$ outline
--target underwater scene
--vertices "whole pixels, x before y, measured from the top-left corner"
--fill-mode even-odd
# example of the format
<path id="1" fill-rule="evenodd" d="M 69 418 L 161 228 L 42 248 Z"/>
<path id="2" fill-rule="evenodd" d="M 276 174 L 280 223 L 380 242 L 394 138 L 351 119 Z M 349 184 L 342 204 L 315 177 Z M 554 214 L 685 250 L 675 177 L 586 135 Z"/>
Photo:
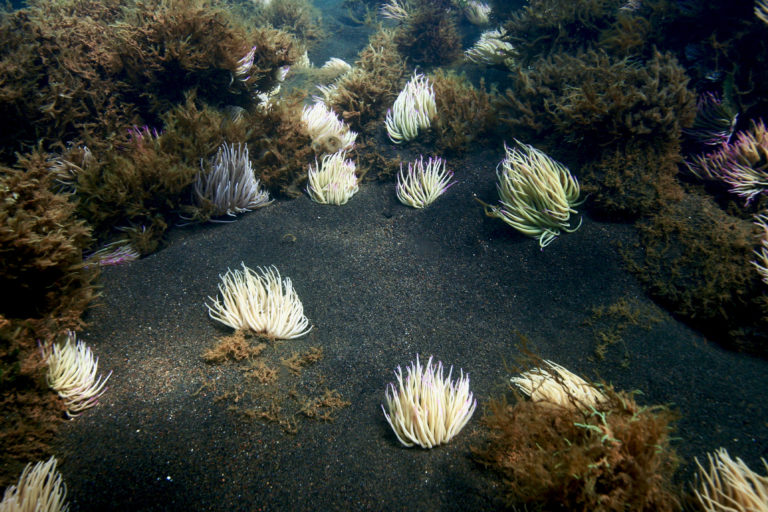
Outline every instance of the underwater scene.
<path id="1" fill-rule="evenodd" d="M 11 0 L 0 13 L 0 511 L 733 511 L 768 512 L 768 32 L 768 0 Z"/>

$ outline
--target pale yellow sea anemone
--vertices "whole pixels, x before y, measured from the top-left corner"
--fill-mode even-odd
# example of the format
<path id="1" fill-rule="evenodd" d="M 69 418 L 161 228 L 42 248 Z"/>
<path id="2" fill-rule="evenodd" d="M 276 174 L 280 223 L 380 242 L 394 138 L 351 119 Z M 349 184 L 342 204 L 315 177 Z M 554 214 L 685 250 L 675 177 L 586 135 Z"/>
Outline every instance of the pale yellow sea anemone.
<path id="1" fill-rule="evenodd" d="M 358 134 L 348 128 L 324 102 L 317 102 L 309 106 L 305 106 L 302 111 L 301 119 L 304 124 L 311 139 L 313 148 L 318 154 L 333 153 L 342 150 L 348 150 L 353 147 Z"/>
<path id="2" fill-rule="evenodd" d="M 534 401 L 569 408 L 576 407 L 582 410 L 596 409 L 607 402 L 607 397 L 593 385 L 561 366 L 549 360 L 544 360 L 549 369 L 537 368 L 523 373 L 519 376 L 511 378 L 511 382 L 524 394 Z"/>
<path id="3" fill-rule="evenodd" d="M 307 51 L 303 51 L 305 52 L 297 59 L 297 61 L 293 63 L 292 69 L 296 71 L 305 71 L 311 69 L 313 66 L 309 58 Z"/>
<path id="4" fill-rule="evenodd" d="M 492 65 L 510 63 L 512 60 L 513 45 L 503 40 L 506 32 L 503 28 L 499 29 L 486 31 L 482 33 L 479 40 L 469 49 L 464 52 L 467 60 L 479 64 Z"/>
<path id="5" fill-rule="evenodd" d="M 756 17 L 768 25 L 768 0 L 756 0 L 754 10 Z"/>
<path id="6" fill-rule="evenodd" d="M 488 4 L 474 0 L 467 0 L 464 9 L 465 15 L 470 23 L 477 25 L 484 25 L 490 23 L 490 16 L 492 9 Z"/>
<path id="7" fill-rule="evenodd" d="M 451 381 L 452 366 L 447 377 L 443 377 L 443 367 L 441 362 L 434 366 L 431 356 L 426 366 L 422 368 L 417 355 L 416 362 L 407 368 L 407 375 L 404 380 L 401 368 L 396 368 L 397 386 L 391 382 L 386 389 L 386 408 L 382 404 L 382 409 L 389 424 L 400 442 L 407 447 L 418 445 L 425 449 L 446 443 L 459 433 L 468 422 L 475 410 L 477 403 L 469 389 L 469 376 L 460 371 L 460 378 L 456 381 Z"/>
<path id="8" fill-rule="evenodd" d="M 751 470 L 743 460 L 739 458 L 733 460 L 729 455 L 726 449 L 720 448 L 713 454 L 708 454 L 709 470 L 705 470 L 696 458 L 699 484 L 694 493 L 705 512 L 768 512 L 768 476 L 760 475 Z M 768 470 L 768 463 L 762 459 L 764 469 Z"/>
<path id="9" fill-rule="evenodd" d="M 64 344 L 55 343 L 42 349 L 44 361 L 48 367 L 46 377 L 48 385 L 64 400 L 67 407 L 67 415 L 71 418 L 77 416 L 85 410 L 96 405 L 99 399 L 106 390 L 105 386 L 112 373 L 108 374 L 105 379 L 102 374 L 97 377 L 98 367 L 98 358 L 94 356 L 91 350 L 83 341 L 77 340 L 76 332 L 70 331 Z"/>
<path id="10" fill-rule="evenodd" d="M 411 9 L 408 0 L 398 1 L 400 0 L 390 0 L 383 4 L 380 11 L 382 17 L 399 21 L 404 21 L 411 16 Z"/>
<path id="11" fill-rule="evenodd" d="M 453 172 L 445 169 L 445 160 L 438 157 L 430 157 L 425 165 L 422 155 L 418 160 L 408 163 L 407 173 L 405 173 L 401 164 L 396 190 L 397 196 L 401 203 L 416 208 L 424 208 L 433 202 L 456 182 L 451 182 Z"/>
<path id="12" fill-rule="evenodd" d="M 318 203 L 325 204 L 344 205 L 359 189 L 355 163 L 351 160 L 346 158 L 346 152 L 340 151 L 331 155 L 325 155 L 319 164 L 316 159 L 314 168 L 310 163 L 308 171 L 308 184 L 307 191 L 311 199 Z"/>
<path id="13" fill-rule="evenodd" d="M 540 246 L 544 248 L 559 236 L 561 231 L 572 232 L 579 228 L 581 222 L 571 229 L 569 222 L 571 214 L 578 213 L 573 207 L 579 204 L 580 189 L 578 182 L 564 166 L 533 147 L 517 141 L 517 148 L 510 148 L 505 145 L 506 156 L 497 167 L 497 176 L 499 181 L 497 185 L 501 206 L 497 207 L 486 205 L 486 215 L 499 218 L 525 235 L 539 239 Z"/>
<path id="14" fill-rule="evenodd" d="M 390 139 L 397 144 L 414 139 L 420 130 L 430 128 L 432 119 L 436 116 L 436 102 L 433 88 L 428 79 L 423 74 L 415 74 L 399 94 L 394 103 L 392 109 L 388 110 L 385 120 L 386 129 Z"/>
<path id="15" fill-rule="evenodd" d="M 11 485 L 5 490 L 3 498 L 0 504 L 0 512 L 66 512 L 69 508 L 65 501 L 67 492 L 60 473 L 56 469 L 57 461 L 56 457 L 51 457 L 47 462 L 37 462 L 33 467 L 31 463 L 26 465 L 16 485 Z"/>
<path id="16" fill-rule="evenodd" d="M 322 77 L 327 80 L 332 80 L 351 71 L 351 65 L 342 59 L 334 57 L 326 61 L 320 69 Z"/>
<path id="17" fill-rule="evenodd" d="M 210 317 L 234 329 L 249 329 L 258 334 L 275 339 L 293 339 L 307 334 L 312 328 L 303 312 L 303 306 L 288 277 L 281 280 L 280 272 L 273 266 L 266 268 L 257 267 L 256 272 L 241 263 L 243 271 L 229 269 L 221 278 L 221 282 L 218 286 L 222 299 L 210 297 L 211 304 L 206 304 Z"/>

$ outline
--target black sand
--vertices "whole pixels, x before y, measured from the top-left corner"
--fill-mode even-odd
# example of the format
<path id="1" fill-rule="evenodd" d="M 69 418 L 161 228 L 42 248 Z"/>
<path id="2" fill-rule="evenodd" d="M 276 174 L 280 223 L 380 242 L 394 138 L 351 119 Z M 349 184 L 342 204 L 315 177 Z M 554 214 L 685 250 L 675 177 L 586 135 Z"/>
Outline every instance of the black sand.
<path id="1" fill-rule="evenodd" d="M 606 379 L 621 389 L 642 389 L 641 404 L 673 403 L 682 413 L 675 446 L 684 458 L 683 475 L 691 474 L 693 459 L 723 446 L 756 469 L 768 446 L 765 361 L 723 350 L 652 304 L 622 264 L 616 242 L 633 243 L 631 226 L 596 222 L 585 217 L 583 227 L 541 251 L 536 241 L 520 235 L 497 220 L 484 217 L 472 194 L 495 201 L 495 166 L 501 151 L 450 161 L 460 182 L 430 208 L 420 211 L 403 206 L 395 199 L 394 184 L 366 183 L 345 207 L 317 205 L 306 197 L 274 204 L 230 223 L 174 229 L 166 248 L 141 261 L 103 271 L 101 305 L 89 313 L 90 329 L 81 335 L 99 356 L 102 370 L 115 370 L 101 404 L 64 426 L 56 447 L 74 511 L 134 510 L 485 510 L 496 507 L 490 476 L 471 460 L 469 446 L 482 440 L 482 404 L 505 391 L 521 334 L 530 340 L 529 348 L 579 374 Z M 202 361 L 201 352 L 232 331 L 209 319 L 203 302 L 216 292 L 220 274 L 242 262 L 253 268 L 273 264 L 293 282 L 314 328 L 307 337 L 277 345 L 282 353 L 322 346 L 325 358 L 297 378 L 301 389 L 335 388 L 351 405 L 334 413 L 335 422 L 298 420 L 298 433 L 228 410 L 234 400 L 215 401 L 225 390 L 246 384 L 236 362 L 211 367 Z M 380 407 L 395 366 L 408 364 L 418 353 L 467 370 L 479 406 L 471 422 L 452 443 L 430 450 L 402 448 L 386 423 Z M 621 367 L 624 345 L 610 346 L 605 361 L 594 360 L 594 329 L 584 324 L 594 306 L 611 304 L 622 298 L 633 299 L 660 320 L 627 328 L 622 335 L 629 353 L 628 366 Z"/>

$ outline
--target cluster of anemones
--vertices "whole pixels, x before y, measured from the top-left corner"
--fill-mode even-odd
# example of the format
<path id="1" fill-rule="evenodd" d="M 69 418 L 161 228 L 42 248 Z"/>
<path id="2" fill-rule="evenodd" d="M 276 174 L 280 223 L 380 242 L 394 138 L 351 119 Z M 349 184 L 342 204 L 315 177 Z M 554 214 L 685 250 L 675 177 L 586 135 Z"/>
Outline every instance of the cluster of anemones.
<path id="1" fill-rule="evenodd" d="M 759 194 L 765 194 L 768 189 L 768 132 L 763 122 L 759 120 L 752 123 L 749 130 L 738 133 L 733 141 L 723 143 L 716 152 L 700 156 L 695 156 L 687 165 L 691 172 L 702 178 L 722 181 L 727 184 L 732 192 L 745 200 L 745 204 L 750 204 Z"/>

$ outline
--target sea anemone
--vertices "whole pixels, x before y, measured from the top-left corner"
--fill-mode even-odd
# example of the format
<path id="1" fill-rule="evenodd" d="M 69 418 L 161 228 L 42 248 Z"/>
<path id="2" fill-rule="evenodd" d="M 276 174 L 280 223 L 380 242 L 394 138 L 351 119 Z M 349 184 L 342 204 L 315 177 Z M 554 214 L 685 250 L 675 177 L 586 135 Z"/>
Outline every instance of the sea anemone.
<path id="1" fill-rule="evenodd" d="M 401 164 L 396 190 L 397 196 L 401 203 L 416 208 L 424 208 L 433 202 L 456 182 L 451 182 L 453 172 L 445 169 L 445 160 L 438 157 L 430 157 L 425 166 L 422 155 L 418 160 L 408 163 L 408 170 L 406 175 Z"/>
<path id="2" fill-rule="evenodd" d="M 342 59 L 334 57 L 326 61 L 320 69 L 324 78 L 327 79 L 334 79 L 348 72 L 352 69 L 351 65 Z"/>
<path id="3" fill-rule="evenodd" d="M 282 280 L 278 270 L 273 266 L 266 268 L 257 267 L 256 272 L 241 263 L 243 271 L 229 269 L 221 278 L 221 282 L 218 286 L 222 299 L 210 297 L 211 304 L 206 304 L 210 317 L 234 329 L 249 329 L 258 334 L 275 339 L 294 339 L 306 334 L 312 329 L 303 311 L 303 306 L 288 277 Z"/>
<path id="4" fill-rule="evenodd" d="M 224 215 L 233 216 L 237 214 L 263 207 L 272 204 L 268 193 L 260 188 L 260 181 L 256 178 L 250 162 L 248 148 L 246 144 L 229 145 L 224 143 L 210 163 L 210 168 L 206 173 L 201 160 L 201 169 L 198 175 L 195 189 L 198 196 L 203 202 L 207 201 L 212 204 L 214 216 Z"/>
<path id="5" fill-rule="evenodd" d="M 407 0 L 403 0 L 402 4 L 399 0 L 389 0 L 387 3 L 383 4 L 380 10 L 382 17 L 399 21 L 405 21 L 411 14 L 411 8 Z"/>
<path id="6" fill-rule="evenodd" d="M 451 382 L 452 366 L 447 377 L 443 377 L 443 367 L 441 361 L 434 365 L 431 356 L 425 368 L 421 366 L 417 355 L 416 362 L 407 368 L 407 376 L 403 380 L 402 369 L 398 366 L 395 373 L 399 385 L 390 382 L 386 391 L 386 408 L 382 404 L 382 409 L 389 424 L 400 442 L 407 447 L 418 445 L 425 449 L 446 443 L 459 433 L 468 422 L 475 410 L 477 403 L 469 389 L 469 376 L 460 371 L 460 379 Z"/>
<path id="7" fill-rule="evenodd" d="M 499 218 L 525 235 L 539 239 L 539 244 L 543 249 L 558 237 L 561 231 L 574 232 L 582 223 L 571 229 L 569 222 L 571 214 L 577 213 L 574 208 L 579 202 L 580 188 L 578 182 L 565 166 L 555 161 L 542 152 L 529 145 L 517 141 L 518 148 L 510 148 L 505 145 L 506 155 L 497 168 L 497 176 L 499 181 L 497 185 L 501 207 L 486 206 L 486 215 Z"/>
<path id="8" fill-rule="evenodd" d="M 511 59 L 513 48 L 512 44 L 503 40 L 506 33 L 505 29 L 499 29 L 486 31 L 482 33 L 479 40 L 469 49 L 464 52 L 467 60 L 477 64 L 494 65 L 503 64 Z"/>
<path id="9" fill-rule="evenodd" d="M 738 114 L 716 94 L 708 92 L 701 95 L 697 101 L 696 108 L 696 116 L 692 127 L 682 131 L 702 145 L 718 147 L 729 142 L 733 134 L 738 118 Z"/>
<path id="10" fill-rule="evenodd" d="M 477 25 L 487 25 L 490 21 L 491 8 L 488 4 L 474 0 L 467 0 L 464 9 L 464 13 L 470 23 Z"/>
<path id="11" fill-rule="evenodd" d="M 386 129 L 390 139 L 397 144 L 414 139 L 420 130 L 429 128 L 432 120 L 436 114 L 436 105 L 433 87 L 425 76 L 421 74 L 414 74 L 411 79 L 397 97 L 392 108 L 387 111 L 385 122 Z"/>
<path id="12" fill-rule="evenodd" d="M 323 154 L 349 150 L 353 148 L 358 134 L 352 130 L 342 121 L 335 114 L 325 103 L 320 101 L 303 108 L 301 118 L 312 141 L 312 146 L 316 153 Z"/>
<path id="13" fill-rule="evenodd" d="M 511 383 L 534 402 L 548 403 L 562 407 L 577 407 L 582 410 L 587 410 L 591 407 L 596 408 L 607 402 L 606 396 L 593 385 L 559 365 L 549 360 L 544 360 L 549 369 L 535 368 L 511 379 Z"/>
<path id="14" fill-rule="evenodd" d="M 692 162 L 686 162 L 689 169 L 698 177 L 719 180 L 730 186 L 731 192 L 745 199 L 745 204 L 749 205 L 758 195 L 766 193 L 768 189 L 768 132 L 762 120 L 758 120 L 746 131 L 739 132 L 734 141 L 722 145 L 718 151 L 704 156 L 696 156 Z"/>
<path id="15" fill-rule="evenodd" d="M 254 64 L 255 54 L 257 48 L 258 47 L 254 46 L 237 62 L 237 66 L 234 73 L 235 77 L 242 82 L 246 82 L 250 77 L 250 71 Z"/>
<path id="16" fill-rule="evenodd" d="M 98 365 L 98 358 L 94 356 L 90 348 L 82 341 L 77 339 L 75 332 L 69 330 L 65 344 L 53 344 L 49 347 L 42 347 L 43 358 L 48 367 L 46 378 L 49 386 L 59 394 L 67 407 L 67 416 L 71 418 L 78 416 L 83 411 L 96 405 L 99 399 L 106 390 L 105 386 L 111 375 L 111 370 L 105 379 L 101 374 L 97 379 Z"/>
<path id="17" fill-rule="evenodd" d="M 696 460 L 699 471 L 697 476 L 701 483 L 695 490 L 695 494 L 705 512 L 718 512 L 722 511 L 743 512 L 768 512 L 768 477 L 760 475 L 750 469 L 741 458 L 732 459 L 725 448 L 720 448 L 713 454 L 708 454 L 709 466 L 708 471 Z M 768 463 L 763 459 L 763 467 L 768 471 Z"/>
<path id="18" fill-rule="evenodd" d="M 768 0 L 756 0 L 754 10 L 756 17 L 768 25 Z"/>
<path id="19" fill-rule="evenodd" d="M 3 498 L 0 502 L 0 511 L 5 512 L 66 512 L 69 508 L 65 501 L 67 492 L 66 487 L 62 480 L 62 476 L 56 469 L 57 461 L 56 457 L 51 457 L 47 462 L 37 462 L 33 467 L 31 463 L 26 465 L 16 485 L 11 485 L 5 490 Z"/>
<path id="20" fill-rule="evenodd" d="M 768 286 L 768 213 L 764 212 L 755 216 L 755 225 L 757 225 L 760 230 L 760 247 L 756 250 L 754 252 L 757 258 L 751 262 L 756 268 L 763 282 Z"/>
<path id="21" fill-rule="evenodd" d="M 346 157 L 346 151 L 340 151 L 330 155 L 325 155 L 320 164 L 315 160 L 315 166 L 309 165 L 308 174 L 308 184 L 307 191 L 311 199 L 318 203 L 325 204 L 344 205 L 359 189 L 355 163 Z"/>

